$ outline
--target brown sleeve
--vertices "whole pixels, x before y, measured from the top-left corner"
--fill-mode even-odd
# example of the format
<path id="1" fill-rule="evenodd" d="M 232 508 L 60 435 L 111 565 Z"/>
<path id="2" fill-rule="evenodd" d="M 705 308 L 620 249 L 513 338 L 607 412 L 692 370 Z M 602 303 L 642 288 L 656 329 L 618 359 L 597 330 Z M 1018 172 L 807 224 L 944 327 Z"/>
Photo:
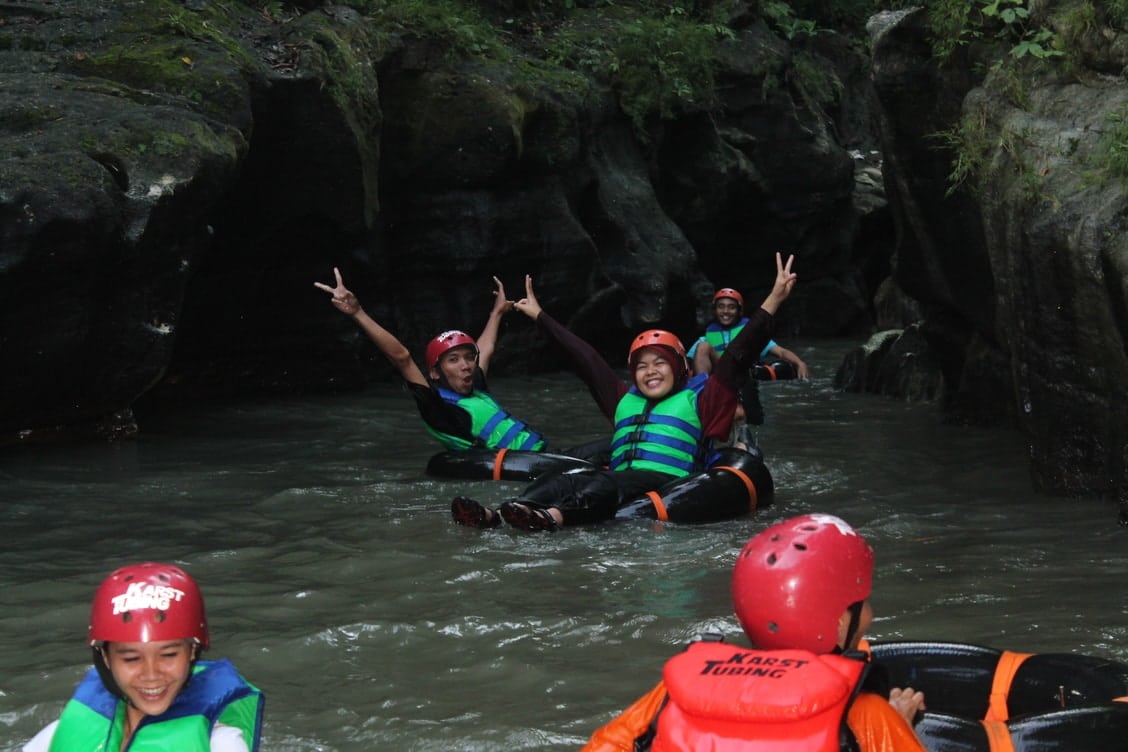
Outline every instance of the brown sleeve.
<path id="1" fill-rule="evenodd" d="M 618 377 L 610 366 L 593 347 L 542 311 L 536 322 L 545 333 L 559 344 L 572 360 L 577 375 L 583 380 L 596 403 L 609 421 L 613 421 L 616 407 L 620 399 L 628 390 L 628 385 Z"/>
<path id="2" fill-rule="evenodd" d="M 666 698 L 666 691 L 663 682 L 659 682 L 651 691 L 639 699 L 606 725 L 595 731 L 586 745 L 582 748 L 581 752 L 632 752 L 635 748 L 635 740 L 646 733 Z"/>

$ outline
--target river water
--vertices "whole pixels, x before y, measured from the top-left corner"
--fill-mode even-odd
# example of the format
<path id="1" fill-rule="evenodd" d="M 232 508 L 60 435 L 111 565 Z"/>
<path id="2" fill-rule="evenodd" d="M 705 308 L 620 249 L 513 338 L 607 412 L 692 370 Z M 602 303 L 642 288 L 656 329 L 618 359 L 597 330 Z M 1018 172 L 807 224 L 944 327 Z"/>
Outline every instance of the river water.
<path id="1" fill-rule="evenodd" d="M 832 374 L 853 341 L 789 342 L 815 369 L 812 381 L 769 383 L 762 390 L 767 419 L 758 436 L 777 488 L 775 505 L 747 518 L 697 527 L 632 520 L 544 535 L 459 528 L 449 519 L 449 499 L 461 492 L 495 503 L 522 488 L 516 483 L 438 481 L 422 472 L 436 446 L 422 428 L 409 395 L 397 385 L 379 385 L 362 393 L 140 414 L 142 437 L 126 443 L 17 451 L 0 459 L 0 751 L 14 750 L 57 714 L 90 660 L 84 641 L 90 597 L 104 575 L 121 564 L 150 559 L 178 562 L 195 576 L 206 593 L 214 657 L 227 657 L 267 694 L 264 751 L 461 750 L 575 750 L 598 727 L 657 681 L 663 661 L 703 630 L 740 638 L 727 590 L 734 557 L 749 536 L 785 516 L 816 511 L 838 514 L 861 529 L 878 557 L 871 639 L 946 639 L 1030 652 L 1080 652 L 1128 660 L 1128 535 L 1109 502 L 1041 497 L 1030 490 L 1023 443 L 1015 433 L 942 426 L 933 407 L 834 391 Z M 513 413 L 529 416 L 561 447 L 601 435 L 608 429 L 575 376 L 560 374 L 527 379 L 496 378 L 490 386 Z"/>

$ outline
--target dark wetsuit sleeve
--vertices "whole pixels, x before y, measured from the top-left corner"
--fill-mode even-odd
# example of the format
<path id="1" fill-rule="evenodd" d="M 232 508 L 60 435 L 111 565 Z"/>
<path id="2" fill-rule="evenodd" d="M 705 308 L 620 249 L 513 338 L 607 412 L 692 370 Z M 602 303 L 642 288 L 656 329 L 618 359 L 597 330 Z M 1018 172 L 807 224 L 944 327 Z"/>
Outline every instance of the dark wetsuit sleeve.
<path id="1" fill-rule="evenodd" d="M 443 400 L 438 391 L 430 386 L 411 383 L 407 383 L 423 421 L 435 431 L 464 439 L 469 442 L 475 442 L 476 438 L 473 434 L 470 414 L 464 410 Z M 475 376 L 475 388 L 484 389 L 484 379 L 479 368 Z"/>
<path id="2" fill-rule="evenodd" d="M 757 308 L 741 331 L 728 345 L 714 367 L 710 377 L 698 398 L 698 412 L 705 436 L 722 441 L 728 439 L 737 402 L 737 392 L 749 379 L 749 371 L 756 363 L 763 348 L 770 339 L 774 329 L 774 317 L 761 308 Z"/>
<path id="3" fill-rule="evenodd" d="M 613 421 L 616 407 L 620 399 L 627 392 L 628 387 L 615 373 L 609 365 L 596 350 L 543 311 L 537 320 L 542 330 L 562 347 L 572 360 L 578 376 L 583 380 L 596 403 L 609 421 Z"/>

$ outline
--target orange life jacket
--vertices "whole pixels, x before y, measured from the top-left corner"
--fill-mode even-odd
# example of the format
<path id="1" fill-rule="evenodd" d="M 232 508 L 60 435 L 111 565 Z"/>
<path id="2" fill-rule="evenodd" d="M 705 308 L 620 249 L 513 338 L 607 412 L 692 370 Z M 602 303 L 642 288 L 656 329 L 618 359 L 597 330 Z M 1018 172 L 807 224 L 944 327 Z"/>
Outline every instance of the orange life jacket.
<path id="1" fill-rule="evenodd" d="M 721 642 L 698 642 L 667 662 L 662 675 L 669 699 L 659 718 L 652 752 L 705 749 L 721 752 L 728 750 L 775 752 L 839 752 L 847 709 L 859 688 L 868 665 L 858 657 L 816 654 L 800 650 L 765 651 L 744 649 Z"/>

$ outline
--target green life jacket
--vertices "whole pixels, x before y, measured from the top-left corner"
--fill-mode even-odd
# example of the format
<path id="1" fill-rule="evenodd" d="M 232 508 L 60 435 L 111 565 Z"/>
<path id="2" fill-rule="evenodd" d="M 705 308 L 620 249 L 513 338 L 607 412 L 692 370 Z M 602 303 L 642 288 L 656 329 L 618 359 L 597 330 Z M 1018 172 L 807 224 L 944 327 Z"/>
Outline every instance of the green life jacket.
<path id="1" fill-rule="evenodd" d="M 743 317 L 731 327 L 726 329 L 715 321 L 708 325 L 703 338 L 710 344 L 717 356 L 723 354 L 730 342 L 735 339 L 748 323 L 750 318 Z M 760 351 L 759 359 L 765 358 L 777 344 L 774 340 L 769 339 L 768 344 Z"/>
<path id="2" fill-rule="evenodd" d="M 211 732 L 216 722 L 239 728 L 251 752 L 257 752 L 260 738 L 264 697 L 260 691 L 241 677 L 229 660 L 198 661 L 193 668 L 193 674 L 166 712 L 159 716 L 146 716 L 137 727 L 127 748 L 128 752 L 209 752 Z M 64 708 L 51 741 L 50 752 L 120 752 L 126 713 L 126 703 L 107 690 L 96 670 L 91 668 L 77 687 L 74 695 Z"/>
<path id="3" fill-rule="evenodd" d="M 719 356 L 723 354 L 728 345 L 743 329 L 748 324 L 749 320 L 747 317 L 743 317 L 732 326 L 728 328 L 723 327 L 715 321 L 708 325 L 705 332 L 705 339 L 711 346 L 716 354 Z"/>
<path id="4" fill-rule="evenodd" d="M 610 466 L 611 470 L 641 469 L 658 471 L 677 477 L 683 477 L 702 469 L 705 450 L 700 417 L 697 412 L 697 397 L 709 377 L 704 374 L 691 378 L 681 390 L 672 393 L 658 403 L 647 400 L 634 386 L 623 396 L 616 407 Z"/>
<path id="5" fill-rule="evenodd" d="M 443 400 L 466 411 L 471 416 L 471 430 L 476 439 L 472 441 L 436 430 L 428 425 L 427 430 L 449 450 L 459 450 L 482 445 L 492 449 L 510 449 L 536 451 L 543 451 L 547 445 L 544 437 L 507 412 L 487 393 L 475 389 L 470 395 L 462 395 L 442 387 L 435 387 Z"/>

